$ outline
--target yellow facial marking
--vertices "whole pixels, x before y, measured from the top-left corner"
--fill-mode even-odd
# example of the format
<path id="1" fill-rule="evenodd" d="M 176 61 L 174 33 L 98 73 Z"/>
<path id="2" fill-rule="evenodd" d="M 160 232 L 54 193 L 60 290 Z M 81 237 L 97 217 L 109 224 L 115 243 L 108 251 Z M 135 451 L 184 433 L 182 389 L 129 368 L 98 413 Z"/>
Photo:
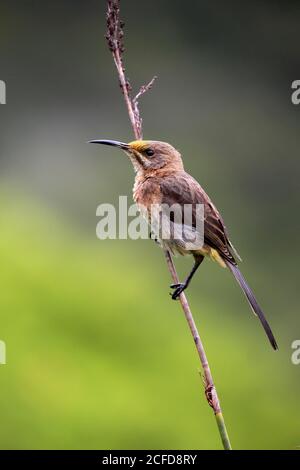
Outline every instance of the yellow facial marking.
<path id="1" fill-rule="evenodd" d="M 141 152 L 145 150 L 149 145 L 149 141 L 141 140 L 137 140 L 129 143 L 130 148 L 139 152 Z"/>

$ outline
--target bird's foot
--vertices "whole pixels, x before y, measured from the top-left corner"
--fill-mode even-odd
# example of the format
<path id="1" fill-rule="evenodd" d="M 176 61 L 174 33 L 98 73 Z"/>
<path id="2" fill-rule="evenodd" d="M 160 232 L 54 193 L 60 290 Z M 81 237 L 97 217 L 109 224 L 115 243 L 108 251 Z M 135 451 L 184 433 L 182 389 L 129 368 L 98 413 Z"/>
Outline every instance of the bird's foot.
<path id="1" fill-rule="evenodd" d="M 160 244 L 160 242 L 157 236 L 158 235 L 154 235 L 156 234 L 150 231 L 149 234 L 149 238 L 155 241 L 155 244 L 156 242 L 159 246 Z"/>
<path id="2" fill-rule="evenodd" d="M 170 294 L 173 300 L 177 300 L 182 292 L 186 289 L 187 285 L 186 283 L 176 283 L 178 284 L 173 284 L 169 287 L 172 289 L 175 289 L 173 293 L 171 294 Z"/>

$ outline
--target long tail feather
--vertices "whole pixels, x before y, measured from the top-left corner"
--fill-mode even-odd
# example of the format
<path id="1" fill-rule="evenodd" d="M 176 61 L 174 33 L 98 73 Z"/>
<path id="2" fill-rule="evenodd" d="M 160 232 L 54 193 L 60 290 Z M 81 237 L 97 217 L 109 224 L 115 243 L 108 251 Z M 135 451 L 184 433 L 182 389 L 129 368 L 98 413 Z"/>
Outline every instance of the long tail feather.
<path id="1" fill-rule="evenodd" d="M 253 311 L 258 317 L 263 327 L 274 350 L 279 349 L 275 339 L 270 327 L 251 289 L 237 266 L 226 260 L 226 264 L 234 276 L 244 293 Z"/>

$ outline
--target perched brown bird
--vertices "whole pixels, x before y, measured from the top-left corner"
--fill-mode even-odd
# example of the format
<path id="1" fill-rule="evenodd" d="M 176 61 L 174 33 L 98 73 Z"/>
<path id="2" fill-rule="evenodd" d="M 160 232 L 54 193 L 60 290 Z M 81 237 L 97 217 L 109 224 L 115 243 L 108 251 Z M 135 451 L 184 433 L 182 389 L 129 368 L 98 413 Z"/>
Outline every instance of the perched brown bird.
<path id="1" fill-rule="evenodd" d="M 182 219 L 175 221 L 171 216 L 169 236 L 164 238 L 157 235 L 162 246 L 169 249 L 173 253 L 177 252 L 182 255 L 192 254 L 194 258 L 194 265 L 190 273 L 183 283 L 170 285 L 174 290 L 172 298 L 177 299 L 190 282 L 197 269 L 205 257 L 209 257 L 223 267 L 228 267 L 234 276 L 244 293 L 253 311 L 259 318 L 273 348 L 278 349 L 277 344 L 270 327 L 252 291 L 237 266 L 237 262 L 240 258 L 229 239 L 222 217 L 208 196 L 197 181 L 184 170 L 183 164 L 180 153 L 168 143 L 157 141 L 149 141 L 139 140 L 128 143 L 109 140 L 94 140 L 90 143 L 111 145 L 123 149 L 130 159 L 136 172 L 136 176 L 133 191 L 134 199 L 141 211 L 147 218 L 148 222 L 152 222 L 153 214 L 151 207 L 170 207 L 174 205 L 181 207 L 191 207 L 191 217 L 188 223 Z M 193 243 L 189 243 L 184 235 L 180 235 L 176 227 L 183 226 L 183 232 L 187 229 L 197 235 Z M 201 204 L 203 208 L 203 236 L 201 237 L 197 222 L 198 213 L 196 209 Z"/>

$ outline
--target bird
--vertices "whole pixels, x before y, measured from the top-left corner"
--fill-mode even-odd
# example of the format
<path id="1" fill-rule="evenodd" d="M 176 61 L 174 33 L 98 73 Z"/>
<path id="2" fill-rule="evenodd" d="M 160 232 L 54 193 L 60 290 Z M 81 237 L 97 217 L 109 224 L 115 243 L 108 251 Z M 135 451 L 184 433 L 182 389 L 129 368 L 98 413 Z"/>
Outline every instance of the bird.
<path id="1" fill-rule="evenodd" d="M 90 140 L 90 143 L 114 146 L 124 151 L 129 158 L 136 173 L 133 191 L 133 199 L 150 225 L 153 219 L 157 220 L 157 215 L 162 213 L 161 209 L 155 212 L 152 208 L 171 207 L 175 206 L 180 208 L 189 207 L 191 216 L 188 222 L 184 219 L 175 219 L 170 216 L 170 229 L 167 236 L 163 237 L 161 231 L 155 234 L 156 241 L 164 248 L 169 250 L 173 254 L 192 255 L 194 259 L 193 267 L 183 283 L 171 284 L 172 293 L 172 299 L 177 300 L 182 292 L 188 287 L 197 270 L 205 258 L 210 258 L 223 268 L 227 268 L 232 274 L 245 295 L 253 312 L 259 319 L 274 350 L 279 349 L 269 324 L 252 291 L 238 267 L 238 263 L 241 259 L 230 240 L 226 226 L 220 213 L 199 183 L 189 174 L 185 170 L 180 152 L 168 143 L 154 140 L 137 140 L 127 143 L 114 140 L 102 140 Z M 193 233 L 195 236 L 191 243 L 190 238 L 181 234 L 186 230 L 189 234 Z M 202 220 L 196 207 L 203 207 Z M 203 228 L 201 235 L 199 226 Z M 179 231 L 180 225 L 183 230 Z"/>

